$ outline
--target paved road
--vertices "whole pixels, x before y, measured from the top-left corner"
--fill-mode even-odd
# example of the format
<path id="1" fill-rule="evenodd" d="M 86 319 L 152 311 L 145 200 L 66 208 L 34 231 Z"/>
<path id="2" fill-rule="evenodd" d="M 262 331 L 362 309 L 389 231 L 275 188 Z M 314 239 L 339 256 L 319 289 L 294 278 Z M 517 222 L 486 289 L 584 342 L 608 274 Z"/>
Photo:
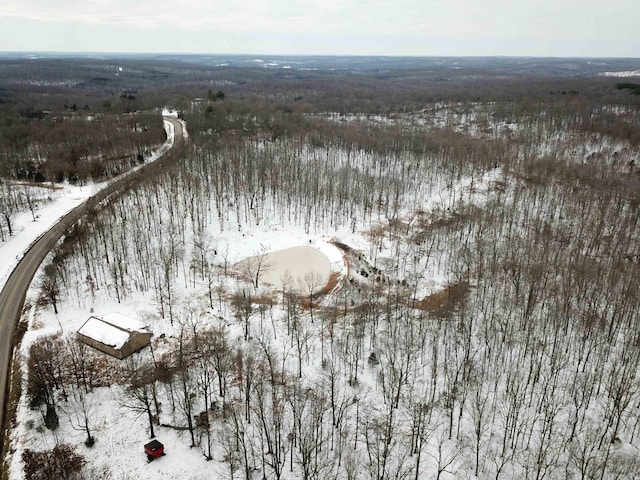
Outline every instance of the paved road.
<path id="1" fill-rule="evenodd" d="M 111 194 L 128 189 L 150 169 L 160 168 L 175 152 L 179 152 L 183 141 L 183 127 L 181 122 L 172 118 L 167 118 L 175 127 L 175 140 L 173 148 L 168 151 L 159 159 L 129 174 L 123 176 L 115 180 L 106 187 L 64 216 L 48 231 L 39 238 L 29 249 L 9 277 L 4 288 L 0 293 L 0 443 L 0 448 L 4 448 L 5 422 L 5 401 L 8 397 L 9 387 L 7 381 L 9 377 L 13 348 L 13 338 L 15 330 L 20 318 L 25 299 L 26 293 L 37 270 L 45 257 L 63 234 L 91 208 Z"/>

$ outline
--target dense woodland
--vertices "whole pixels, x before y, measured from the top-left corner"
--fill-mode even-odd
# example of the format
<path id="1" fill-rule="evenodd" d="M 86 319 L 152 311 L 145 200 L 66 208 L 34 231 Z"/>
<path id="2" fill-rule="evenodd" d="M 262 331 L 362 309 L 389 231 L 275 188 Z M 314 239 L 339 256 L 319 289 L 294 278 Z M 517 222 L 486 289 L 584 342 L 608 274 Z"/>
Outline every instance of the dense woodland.
<path id="1" fill-rule="evenodd" d="M 158 428 L 182 428 L 187 441 L 208 459 L 225 466 L 227 478 L 376 479 L 464 478 L 591 479 L 638 479 L 640 431 L 640 98 L 605 78 L 511 78 L 507 80 L 456 80 L 450 89 L 431 90 L 397 72 L 376 89 L 374 74 L 319 83 L 289 80 L 296 88 L 281 91 L 257 86 L 206 89 L 182 110 L 192 140 L 171 164 L 107 204 L 68 233 L 55 252 L 41 279 L 41 308 L 82 308 L 107 299 L 122 302 L 139 295 L 152 295 L 157 317 L 169 322 L 175 334 L 155 341 L 154 348 L 123 362 L 110 360 L 67 337 L 43 338 L 30 348 L 27 396 L 48 429 L 54 429 L 71 410 L 88 448 L 95 442 L 93 391 L 107 385 L 122 391 L 122 406 L 147 417 L 150 437 Z M 368 240 L 367 250 L 341 245 L 351 266 L 348 276 L 328 295 L 276 292 L 237 273 L 225 256 L 225 232 L 248 230 L 266 219 L 316 235 L 347 230 Z M 112 478 L 107 470 L 91 473 L 72 450 L 67 478 Z M 434 290 L 430 279 L 434 272 L 447 277 L 446 285 Z M 24 463 L 37 471 L 37 455 L 28 449 Z"/>
<path id="2" fill-rule="evenodd" d="M 125 114 L 78 112 L 74 106 L 57 112 L 30 109 L 4 112 L 6 117 L 0 131 L 0 241 L 4 241 L 13 234 L 13 219 L 18 212 L 29 209 L 35 217 L 34 207 L 51 199 L 55 191 L 54 183 L 68 183 L 78 185 L 107 180 L 127 171 L 133 167 L 144 163 L 153 148 L 163 143 L 166 137 L 159 112 L 136 112 Z"/>

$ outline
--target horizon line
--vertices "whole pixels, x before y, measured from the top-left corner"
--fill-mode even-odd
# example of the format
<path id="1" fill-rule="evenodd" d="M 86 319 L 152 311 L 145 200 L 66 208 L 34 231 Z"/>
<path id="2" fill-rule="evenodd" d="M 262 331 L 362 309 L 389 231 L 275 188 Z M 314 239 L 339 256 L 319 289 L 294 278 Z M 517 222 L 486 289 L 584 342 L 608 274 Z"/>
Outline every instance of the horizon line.
<path id="1" fill-rule="evenodd" d="M 0 50 L 0 56 L 21 56 L 36 55 L 59 56 L 79 56 L 104 55 L 115 56 L 208 56 L 212 57 L 219 56 L 246 57 L 284 57 L 355 58 L 413 58 L 417 59 L 424 58 L 479 58 L 532 59 L 604 59 L 627 60 L 640 60 L 640 57 L 618 56 L 596 56 L 562 55 L 552 56 L 530 55 L 473 54 L 463 55 L 442 55 L 432 54 L 428 55 L 378 54 L 324 53 L 248 53 L 219 53 L 187 52 L 147 52 L 141 51 L 137 52 L 99 51 L 78 51 L 64 50 L 58 51 L 36 50 Z"/>

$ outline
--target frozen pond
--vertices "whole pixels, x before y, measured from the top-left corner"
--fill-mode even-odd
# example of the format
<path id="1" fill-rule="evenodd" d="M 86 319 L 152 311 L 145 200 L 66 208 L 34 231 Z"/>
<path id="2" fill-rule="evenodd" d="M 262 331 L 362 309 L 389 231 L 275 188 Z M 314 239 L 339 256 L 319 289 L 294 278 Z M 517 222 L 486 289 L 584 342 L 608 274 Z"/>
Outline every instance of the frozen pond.
<path id="1" fill-rule="evenodd" d="M 308 246 L 299 246 L 275 251 L 263 255 L 251 257 L 239 263 L 240 269 L 255 281 L 257 275 L 259 284 L 267 283 L 281 290 L 290 290 L 302 294 L 316 293 L 322 291 L 329 281 L 332 269 L 330 259 L 318 249 Z"/>

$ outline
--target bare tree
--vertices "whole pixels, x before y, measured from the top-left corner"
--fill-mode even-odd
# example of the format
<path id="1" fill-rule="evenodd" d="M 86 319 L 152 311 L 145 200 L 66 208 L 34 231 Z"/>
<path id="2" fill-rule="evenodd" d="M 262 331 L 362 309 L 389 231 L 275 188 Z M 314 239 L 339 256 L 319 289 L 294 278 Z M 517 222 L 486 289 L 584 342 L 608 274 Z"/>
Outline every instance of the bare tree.
<path id="1" fill-rule="evenodd" d="M 21 457 L 25 466 L 25 476 L 27 480 L 45 480 L 55 478 L 63 480 L 80 480 L 82 477 L 81 472 L 86 460 L 80 454 L 76 453 L 74 448 L 67 444 L 58 444 L 51 451 L 36 452 L 26 448 Z"/>
<path id="2" fill-rule="evenodd" d="M 91 447 L 95 444 L 95 439 L 92 432 L 95 418 L 97 414 L 97 406 L 91 393 L 87 392 L 85 389 L 74 384 L 69 385 L 70 394 L 62 405 L 63 409 L 70 421 L 72 428 L 79 431 L 83 432 L 86 436 L 84 443 L 86 447 Z"/>
<path id="3" fill-rule="evenodd" d="M 436 462 L 436 480 L 440 479 L 442 473 L 449 473 L 455 475 L 454 462 L 463 454 L 464 448 L 458 444 L 456 440 L 449 439 L 446 431 L 442 429 L 436 436 L 436 443 L 435 452 L 428 450 L 427 454 L 433 458 Z"/>
<path id="4" fill-rule="evenodd" d="M 44 296 L 52 305 L 54 309 L 54 312 L 57 316 L 58 312 L 57 306 L 60 290 L 57 277 L 58 273 L 58 268 L 52 264 L 45 266 L 44 275 L 40 283 L 41 290 Z"/>
<path id="5" fill-rule="evenodd" d="M 45 411 L 43 415 L 46 427 L 53 430 L 58 426 L 59 421 L 56 409 L 59 394 L 67 395 L 66 379 L 63 373 L 63 368 L 65 356 L 65 352 L 61 345 L 59 338 L 44 338 L 32 344 L 29 353 L 29 374 L 27 388 L 27 393 L 30 398 L 31 407 L 39 407 L 44 403 Z"/>
<path id="6" fill-rule="evenodd" d="M 241 263 L 241 267 L 243 272 L 256 289 L 259 287 L 260 281 L 264 274 L 272 268 L 272 266 L 269 261 L 267 252 L 262 252 L 257 255 L 248 258 Z"/>
<path id="7" fill-rule="evenodd" d="M 0 213 L 4 220 L 9 236 L 13 236 L 13 221 L 15 216 L 18 212 L 18 207 L 14 189 L 10 186 L 8 182 L 3 181 L 1 182 L 2 190 L 0 196 Z"/>
<path id="8" fill-rule="evenodd" d="M 317 293 L 316 291 L 321 284 L 322 277 L 318 272 L 314 271 L 310 271 L 305 274 L 303 279 L 301 283 L 308 297 L 310 316 L 311 323 L 313 323 L 313 315 L 314 307 L 313 303 L 314 299 L 314 295 Z"/>
<path id="9" fill-rule="evenodd" d="M 155 438 L 154 424 L 159 424 L 158 416 L 160 412 L 158 410 L 158 404 L 155 400 L 155 387 L 154 385 L 156 380 L 155 367 L 147 362 L 141 362 L 134 356 L 128 358 L 124 371 L 125 375 L 128 380 L 127 384 L 122 387 L 121 393 L 118 397 L 118 402 L 120 406 L 140 415 L 146 415 L 149 426 L 149 434 L 150 438 Z"/>
<path id="10" fill-rule="evenodd" d="M 301 389 L 298 385 L 293 394 L 298 398 L 294 400 L 297 406 L 295 410 L 295 422 L 297 446 L 295 457 L 303 480 L 317 480 L 330 475 L 337 465 L 330 448 L 330 440 L 331 436 L 330 427 L 327 423 L 329 408 L 326 397 L 322 394 L 309 389 Z"/>
<path id="11" fill-rule="evenodd" d="M 251 292 L 247 290 L 243 289 L 235 293 L 231 301 L 234 312 L 237 319 L 242 322 L 244 331 L 244 338 L 246 342 L 250 337 L 250 318 L 253 311 L 253 302 Z"/>

